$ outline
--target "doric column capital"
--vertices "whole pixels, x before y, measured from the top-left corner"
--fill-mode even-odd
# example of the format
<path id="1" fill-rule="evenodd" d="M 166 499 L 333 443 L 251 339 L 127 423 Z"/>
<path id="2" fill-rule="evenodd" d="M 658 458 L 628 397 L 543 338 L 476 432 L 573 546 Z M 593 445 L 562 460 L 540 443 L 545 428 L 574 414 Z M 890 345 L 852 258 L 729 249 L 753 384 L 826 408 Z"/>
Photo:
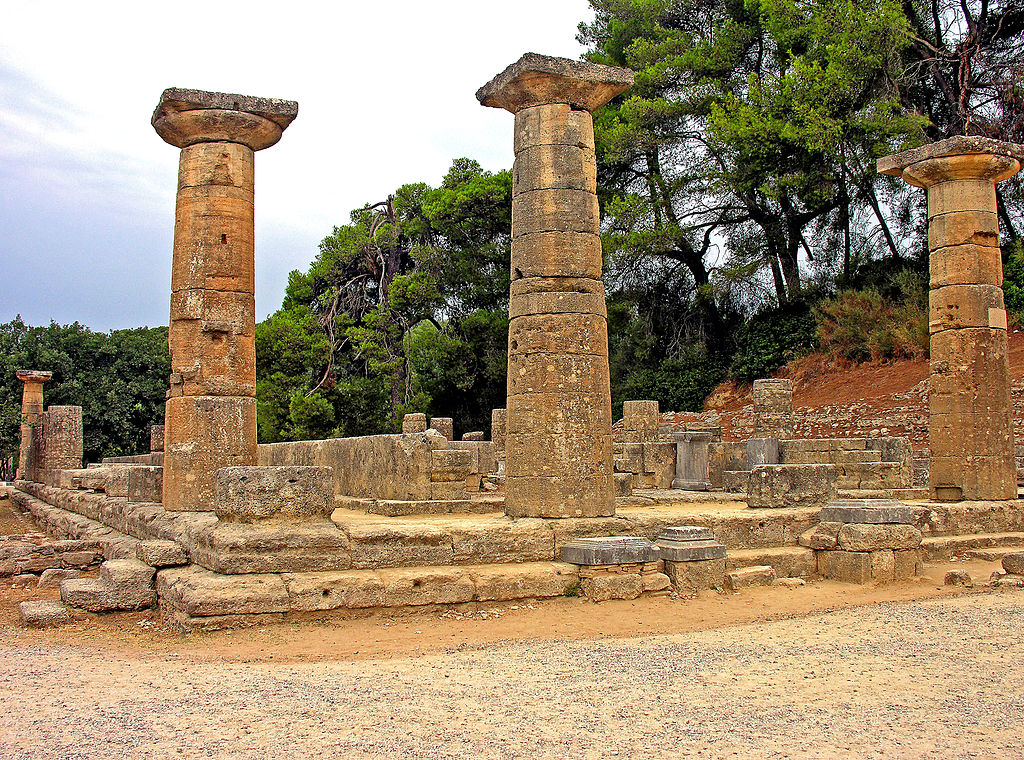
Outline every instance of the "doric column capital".
<path id="1" fill-rule="evenodd" d="M 901 177 L 908 183 L 918 187 L 927 188 L 939 183 L 956 180 L 987 180 L 997 183 L 1011 177 L 1019 171 L 1024 160 L 1024 146 L 983 137 L 971 136 L 958 136 L 878 159 L 878 172 Z"/>
<path id="2" fill-rule="evenodd" d="M 42 384 L 52 378 L 52 372 L 48 371 L 30 370 L 16 370 L 16 378 L 26 384 Z"/>
<path id="3" fill-rule="evenodd" d="M 482 105 L 504 109 L 514 113 L 534 106 L 554 104 L 568 104 L 574 109 L 592 112 L 632 86 L 634 82 L 634 74 L 631 70 L 566 59 L 527 53 L 476 92 L 476 97 Z"/>
<path id="4" fill-rule="evenodd" d="M 232 142 L 244 145 L 255 151 L 270 147 L 279 141 L 283 132 L 297 116 L 298 105 L 295 101 L 177 88 L 169 88 L 163 92 L 151 120 L 153 127 L 166 142 L 180 148 L 204 142 Z"/>

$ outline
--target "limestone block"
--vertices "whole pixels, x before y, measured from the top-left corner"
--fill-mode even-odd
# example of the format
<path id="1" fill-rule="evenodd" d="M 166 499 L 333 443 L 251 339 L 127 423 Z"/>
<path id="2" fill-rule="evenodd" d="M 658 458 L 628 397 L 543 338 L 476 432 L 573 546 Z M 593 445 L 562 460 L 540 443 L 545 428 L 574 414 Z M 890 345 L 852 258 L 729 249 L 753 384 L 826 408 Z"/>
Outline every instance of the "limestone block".
<path id="1" fill-rule="evenodd" d="M 537 562 L 496 566 L 467 568 L 476 590 L 476 599 L 480 601 L 505 601 L 529 598 L 546 598 L 564 596 L 568 590 L 580 581 L 575 566 L 569 564 L 548 562 Z"/>
<path id="2" fill-rule="evenodd" d="M 475 526 L 471 529 L 451 528 L 450 539 L 454 555 L 452 563 L 463 565 L 501 564 L 505 566 L 520 562 L 551 561 L 556 557 L 553 532 L 540 520 L 525 519 L 513 522 L 503 522 L 492 528 L 484 529 Z"/>
<path id="3" fill-rule="evenodd" d="M 734 591 L 751 587 L 771 585 L 776 579 L 775 570 L 770 566 L 750 566 L 733 570 L 726 572 L 726 585 Z"/>
<path id="4" fill-rule="evenodd" d="M 421 413 L 413 413 L 404 415 L 402 425 L 402 434 L 424 433 L 427 429 L 427 418 L 425 414 Z"/>
<path id="5" fill-rule="evenodd" d="M 939 288 L 950 285 L 982 285 L 1001 286 L 1003 278 L 1001 253 L 1000 248 L 991 245 L 983 246 L 969 244 L 960 246 L 951 246 L 932 251 L 929 258 L 931 288 Z"/>
<path id="6" fill-rule="evenodd" d="M 544 431 L 534 436 L 518 433 L 509 433 L 507 439 L 507 450 L 506 477 L 575 477 L 602 476 L 607 478 L 609 488 L 612 465 L 612 443 L 610 435 L 586 435 L 586 430 L 577 435 Z"/>
<path id="7" fill-rule="evenodd" d="M 659 559 L 659 548 L 645 538 L 633 536 L 610 536 L 612 537 L 580 538 L 563 545 L 560 550 L 560 557 L 563 562 L 586 566 L 596 565 L 600 566 L 644 562 L 653 562 Z"/>
<path id="8" fill-rule="evenodd" d="M 156 467 L 140 465 L 132 467 L 128 470 L 128 492 L 127 497 L 129 502 L 139 502 L 158 503 L 162 502 L 163 482 L 163 467 Z"/>
<path id="9" fill-rule="evenodd" d="M 166 510 L 211 510 L 215 502 L 216 471 L 224 467 L 254 465 L 257 459 L 256 440 L 256 399 L 240 397 L 195 396 L 168 398 L 166 405 L 166 429 L 163 503 Z"/>
<path id="10" fill-rule="evenodd" d="M 495 449 L 503 454 L 506 446 L 507 422 L 507 409 L 494 409 L 492 412 L 491 439 L 495 445 Z"/>
<path id="11" fill-rule="evenodd" d="M 650 441 L 642 444 L 643 458 L 643 475 L 641 487 L 647 488 L 664 489 L 675 487 L 677 455 L 677 443 L 671 442 Z M 691 480 L 683 481 L 694 490 L 706 490 L 706 469 L 702 466 L 705 459 L 703 455 L 703 443 L 690 441 L 693 450 L 685 461 L 692 467 L 691 474 L 698 476 Z"/>
<path id="12" fill-rule="evenodd" d="M 36 601 L 27 601 L 19 603 L 19 615 L 22 626 L 29 628 L 41 628 L 56 627 L 71 622 L 72 618 L 70 611 L 65 605 L 57 601 L 49 600 L 40 600 Z"/>
<path id="13" fill-rule="evenodd" d="M 894 558 L 894 579 L 898 581 L 911 578 L 919 574 L 919 569 L 921 549 L 909 549 L 907 550 L 897 550 L 893 552 Z"/>
<path id="14" fill-rule="evenodd" d="M 597 195 L 592 191 L 572 189 L 540 189 L 528 192 L 523 192 L 513 196 L 512 209 L 513 237 L 546 232 L 571 232 L 582 233 L 593 232 L 598 229 L 600 217 Z"/>
<path id="15" fill-rule="evenodd" d="M 1001 561 L 1002 567 L 1007 573 L 1024 575 L 1024 552 L 1015 552 L 1004 555 Z"/>
<path id="16" fill-rule="evenodd" d="M 670 484 L 672 488 L 691 490 L 707 490 L 711 489 L 709 450 L 711 443 L 711 435 L 704 433 L 676 432 L 674 436 L 675 440 L 675 451 L 674 472 Z"/>
<path id="17" fill-rule="evenodd" d="M 930 249 L 935 250 L 945 247 L 969 244 L 984 246 L 998 246 L 998 217 L 994 211 L 963 211 L 935 216 L 929 220 L 928 236 Z"/>
<path id="18" fill-rule="evenodd" d="M 690 593 L 713 588 L 723 588 L 725 584 L 726 560 L 724 557 L 719 559 L 715 559 L 679 562 L 665 561 L 665 571 L 674 587 L 682 593 Z"/>
<path id="19" fill-rule="evenodd" d="M 600 356 L 608 356 L 607 325 L 604 317 L 596 314 L 535 314 L 518 317 L 509 324 L 509 350 L 520 355 L 533 354 L 590 354 Z"/>
<path id="20" fill-rule="evenodd" d="M 450 441 L 454 440 L 453 419 L 445 417 L 439 417 L 430 419 L 430 428 L 442 434 L 446 439 Z"/>
<path id="21" fill-rule="evenodd" d="M 162 452 L 164 451 L 164 425 L 154 425 L 150 426 L 150 449 L 151 453 Z"/>
<path id="22" fill-rule="evenodd" d="M 270 467 L 248 466 L 222 468 L 216 472 L 216 492 L 215 511 L 221 520 L 248 522 L 275 517 L 297 520 L 329 518 L 334 508 L 333 472 L 328 467 Z"/>
<path id="23" fill-rule="evenodd" d="M 902 464 L 909 468 L 912 467 L 913 452 L 909 439 L 905 437 L 879 437 L 868 439 L 867 444 L 869 450 L 878 452 L 882 461 Z"/>
<path id="24" fill-rule="evenodd" d="M 443 442 L 441 448 L 448 448 L 443 438 L 433 430 L 421 434 L 381 435 L 329 440 L 323 442 L 314 458 L 317 465 L 334 467 L 335 494 L 358 497 L 398 500 L 423 500 L 431 498 L 431 452 L 437 441 Z"/>
<path id="25" fill-rule="evenodd" d="M 566 145 L 593 150 L 595 146 L 592 118 L 588 118 L 588 114 L 573 109 L 563 103 L 553 103 L 520 110 L 516 115 L 514 133 L 514 153 L 518 154 L 529 147 L 540 145 Z"/>
<path id="26" fill-rule="evenodd" d="M 971 328 L 1006 328 L 1006 314 L 1002 288 L 995 285 L 965 284 L 931 288 L 929 295 L 930 321 L 930 332 L 937 333 L 943 330 Z"/>
<path id="27" fill-rule="evenodd" d="M 611 472 L 575 477 L 519 477 L 505 475 L 506 513 L 511 517 L 602 517 L 615 515 L 614 492 Z"/>
<path id="28" fill-rule="evenodd" d="M 617 599 L 636 599 L 644 592 L 644 582 L 640 573 L 603 574 L 592 578 L 583 578 L 580 585 L 583 595 L 594 603 Z"/>
<path id="29" fill-rule="evenodd" d="M 80 571 L 76 569 L 66 568 L 49 568 L 42 571 L 37 584 L 37 588 L 59 588 L 62 581 L 69 579 L 82 577 Z"/>
<path id="30" fill-rule="evenodd" d="M 593 150 L 576 145 L 554 144 L 525 146 L 516 156 L 513 173 L 513 195 L 550 188 L 559 189 L 579 190 L 596 193 L 596 178 L 597 170 L 596 157 Z"/>
<path id="31" fill-rule="evenodd" d="M 462 568 L 415 567 L 417 568 L 387 568 L 377 572 L 384 586 L 384 605 L 390 607 L 413 606 L 431 604 L 452 604 L 472 601 L 476 592 L 474 583 L 468 572 Z"/>
<path id="32" fill-rule="evenodd" d="M 736 471 L 727 471 L 722 472 L 723 482 L 723 488 L 726 492 L 733 493 L 746 494 L 748 490 L 751 472 L 746 470 Z"/>
<path id="33" fill-rule="evenodd" d="M 912 525 L 917 523 L 927 515 L 928 509 L 905 505 L 889 499 L 837 499 L 822 508 L 819 518 L 822 522 L 874 524 L 899 524 Z"/>
<path id="34" fill-rule="evenodd" d="M 134 610 L 152 607 L 156 602 L 156 595 L 152 588 L 140 587 L 117 588 L 98 580 L 83 578 L 63 580 L 60 586 L 62 602 L 69 606 L 93 612 L 104 612 L 120 610 Z"/>
<path id="35" fill-rule="evenodd" d="M 603 292 L 559 291 L 528 292 L 510 295 L 509 314 L 510 321 L 527 315 L 544 314 L 595 314 L 607 317 L 607 307 Z"/>
<path id="36" fill-rule="evenodd" d="M 288 573 L 282 576 L 290 599 L 291 609 L 310 611 L 315 610 L 372 608 L 385 606 L 385 587 L 379 576 L 373 570 L 353 571 Z"/>
<path id="37" fill-rule="evenodd" d="M 843 523 L 839 522 L 821 522 L 813 528 L 802 534 L 799 539 L 799 545 L 816 550 L 832 550 L 838 547 L 838 539 Z"/>
<path id="38" fill-rule="evenodd" d="M 658 594 L 669 590 L 672 584 L 667 574 L 661 572 L 651 573 L 644 572 L 641 576 L 643 592 Z"/>
<path id="39" fill-rule="evenodd" d="M 964 179 L 937 183 L 928 189 L 928 214 L 929 218 L 948 213 L 967 211 L 996 212 L 995 185 L 990 179 Z"/>
<path id="40" fill-rule="evenodd" d="M 511 266 L 511 276 L 514 281 L 523 278 L 561 276 L 599 280 L 602 274 L 603 262 L 603 252 L 600 236 L 595 232 L 571 232 L 548 231 L 521 235 L 512 239 Z"/>
<path id="41" fill-rule="evenodd" d="M 865 551 L 907 549 L 914 549 L 920 546 L 923 538 L 920 530 L 912 525 L 872 524 L 847 524 L 842 526 L 838 534 L 838 542 L 841 548 L 848 551 Z"/>
<path id="42" fill-rule="evenodd" d="M 946 573 L 944 577 L 944 585 L 949 586 L 956 586 L 970 588 L 974 586 L 973 580 L 970 574 L 964 570 L 953 570 Z"/>
<path id="43" fill-rule="evenodd" d="M 660 420 L 659 402 L 651 400 L 623 401 L 623 432 L 624 440 L 632 442 L 645 442 L 657 439 Z"/>
<path id="44" fill-rule="evenodd" d="M 187 567 L 163 569 L 157 573 L 156 586 L 161 605 L 198 617 L 221 615 L 273 613 L 289 611 L 290 598 L 282 577 L 277 574 L 222 575 L 194 566 Z"/>
<path id="45" fill-rule="evenodd" d="M 507 453 L 510 445 L 509 436 L 518 434 L 529 435 L 546 434 L 562 436 L 588 434 L 606 435 L 610 447 L 611 409 L 610 399 L 595 391 L 590 393 L 538 393 L 522 394 L 509 397 L 508 423 L 505 448 Z"/>
<path id="46" fill-rule="evenodd" d="M 825 505 L 836 497 L 837 468 L 832 465 L 761 465 L 754 467 L 751 471 L 747 494 L 748 506 L 755 508 L 814 507 Z"/>
<path id="47" fill-rule="evenodd" d="M 192 563 L 222 574 L 234 574 L 344 570 L 354 566 L 347 535 L 330 521 L 322 519 L 310 521 L 261 520 L 253 523 L 217 522 L 196 532 L 188 550 Z"/>
<path id="48" fill-rule="evenodd" d="M 752 469 L 761 465 L 775 465 L 781 463 L 780 452 L 780 442 L 778 438 L 751 438 L 746 441 L 746 469 Z"/>
<path id="49" fill-rule="evenodd" d="M 82 468 L 83 444 L 82 408 L 78 406 L 50 406 L 40 417 L 42 441 L 39 454 L 38 467 L 44 470 L 66 470 Z"/>
<path id="50" fill-rule="evenodd" d="M 746 453 L 746 444 L 741 442 L 730 442 L 714 441 L 709 443 L 708 449 L 709 469 L 709 480 L 712 488 L 724 488 L 724 474 L 725 470 L 734 471 L 747 470 Z"/>
<path id="51" fill-rule="evenodd" d="M 431 468 L 430 475 L 432 483 L 464 482 L 473 469 L 473 458 L 471 450 L 454 449 L 434 449 L 431 453 Z"/>
<path id="52" fill-rule="evenodd" d="M 39 577 L 32 573 L 22 572 L 12 577 L 12 585 L 16 588 L 28 588 L 37 584 L 38 578 Z"/>
<path id="53" fill-rule="evenodd" d="M 609 387 L 609 374 L 607 356 L 595 354 L 556 354 L 537 353 L 521 355 L 510 355 L 508 365 L 508 396 L 524 394 L 588 394 L 597 389 Z"/>
<path id="54" fill-rule="evenodd" d="M 430 499 L 436 501 L 444 501 L 463 500 L 468 498 L 466 479 L 459 481 L 453 481 L 432 482 L 430 485 Z"/>
<path id="55" fill-rule="evenodd" d="M 883 549 L 870 552 L 871 574 L 872 581 L 879 583 L 885 583 L 895 581 L 895 561 L 894 552 L 889 549 Z"/>
<path id="56" fill-rule="evenodd" d="M 616 498 L 625 497 L 632 495 L 634 484 L 634 477 L 633 473 L 627 472 L 617 472 L 613 474 L 614 494 Z"/>
<path id="57" fill-rule="evenodd" d="M 136 555 L 139 560 L 147 565 L 158 568 L 183 565 L 188 564 L 188 556 L 182 547 L 173 540 L 143 540 L 138 545 Z"/>
<path id="58" fill-rule="evenodd" d="M 454 550 L 451 536 L 447 531 L 431 526 L 396 523 L 392 524 L 350 524 L 347 528 L 348 537 L 351 543 L 352 567 L 358 569 L 388 567 L 452 565 L 454 561 Z"/>
<path id="59" fill-rule="evenodd" d="M 235 197 L 216 197 L 204 192 L 186 190 L 178 193 L 175 216 L 174 252 L 172 257 L 171 280 L 171 293 L 187 290 L 208 290 L 213 292 L 253 294 L 254 290 L 254 209 L 251 199 Z"/>
<path id="60" fill-rule="evenodd" d="M 818 573 L 826 578 L 843 582 L 862 584 L 870 582 L 872 565 L 871 554 L 867 552 L 821 551 L 817 553 Z"/>
<path id="61" fill-rule="evenodd" d="M 480 442 L 485 441 L 485 435 L 483 431 L 471 431 L 463 434 L 462 439 L 464 441 L 476 442 Z"/>
<path id="62" fill-rule="evenodd" d="M 178 189 L 212 186 L 223 189 L 236 189 L 248 194 L 250 198 L 254 188 L 254 154 L 251 148 L 242 144 L 227 142 L 208 142 L 196 144 L 183 151 L 179 162 Z"/>

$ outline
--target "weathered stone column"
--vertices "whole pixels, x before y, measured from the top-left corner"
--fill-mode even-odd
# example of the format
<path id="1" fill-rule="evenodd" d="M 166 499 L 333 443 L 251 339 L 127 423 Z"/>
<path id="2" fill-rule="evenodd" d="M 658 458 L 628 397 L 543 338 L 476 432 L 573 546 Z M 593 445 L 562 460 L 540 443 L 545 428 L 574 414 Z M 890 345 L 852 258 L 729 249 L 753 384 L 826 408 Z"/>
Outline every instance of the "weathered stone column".
<path id="1" fill-rule="evenodd" d="M 83 454 L 83 409 L 79 406 L 51 406 L 40 417 L 42 430 L 40 455 L 38 461 L 39 470 L 81 469 Z"/>
<path id="2" fill-rule="evenodd" d="M 172 371 L 165 413 L 164 505 L 167 510 L 209 510 L 213 508 L 216 470 L 227 466 L 257 465 L 254 324 L 254 152 L 274 145 L 297 114 L 296 102 L 174 88 L 165 90 L 152 117 L 152 125 L 165 141 L 181 149 L 175 223 L 169 337 Z"/>
<path id="3" fill-rule="evenodd" d="M 929 440 L 931 456 L 929 480 L 932 498 L 945 501 L 1015 499 L 1017 494 L 1007 340 L 1007 320 L 1003 297 L 995 185 L 1020 171 L 1024 147 L 980 137 L 956 137 L 878 160 L 879 172 L 900 176 L 912 185 L 928 189 L 930 268 L 930 325 Z"/>
<path id="4" fill-rule="evenodd" d="M 511 516 L 565 517 L 614 515 L 611 411 L 606 312 L 604 294 L 592 111 L 633 85 L 632 71 L 528 53 L 477 92 L 477 99 L 485 106 L 503 108 L 515 114 L 513 201 L 505 489 L 507 514 Z"/>
<path id="5" fill-rule="evenodd" d="M 37 475 L 40 434 L 36 432 L 39 427 L 43 410 L 43 383 L 52 378 L 52 373 L 47 371 L 25 370 L 18 370 L 15 375 L 23 384 L 23 393 L 21 415 L 19 458 L 16 474 L 17 479 L 37 480 Z"/>

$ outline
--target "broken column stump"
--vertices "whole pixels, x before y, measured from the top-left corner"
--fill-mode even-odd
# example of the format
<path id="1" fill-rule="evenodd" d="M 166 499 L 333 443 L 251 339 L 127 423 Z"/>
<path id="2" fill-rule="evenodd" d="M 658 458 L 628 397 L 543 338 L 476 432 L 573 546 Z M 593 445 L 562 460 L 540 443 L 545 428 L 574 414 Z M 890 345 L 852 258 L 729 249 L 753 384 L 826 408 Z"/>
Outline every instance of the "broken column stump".
<path id="1" fill-rule="evenodd" d="M 296 102 L 171 87 L 163 93 L 152 118 L 152 126 L 165 141 L 181 149 L 175 219 L 169 334 L 172 373 L 165 412 L 164 507 L 168 510 L 209 510 L 213 507 L 215 474 L 221 467 L 257 465 L 255 377 L 254 238 L 254 153 L 276 144 L 297 114 Z"/>
<path id="2" fill-rule="evenodd" d="M 772 465 L 759 465 L 752 468 L 747 485 L 746 501 L 750 508 L 775 508 L 822 507 L 836 498 L 837 491 L 838 468 L 833 464 L 776 464 Z"/>
<path id="3" fill-rule="evenodd" d="M 674 587 L 682 593 L 690 593 L 713 588 L 722 588 L 725 582 L 727 548 L 715 539 L 709 529 L 699 526 L 674 526 L 665 528 L 655 540 L 665 567 L 665 572 Z"/>
<path id="4" fill-rule="evenodd" d="M 599 538 L 584 538 L 573 540 L 562 547 L 560 554 L 561 561 L 577 565 L 580 578 L 580 589 L 583 595 L 592 601 L 597 602 L 613 599 L 635 599 L 645 592 L 659 593 L 668 590 L 670 583 L 669 579 L 664 573 L 664 566 L 659 557 L 659 548 L 645 538 L 630 536 L 612 536 Z"/>
<path id="5" fill-rule="evenodd" d="M 878 160 L 878 171 L 901 177 L 909 184 L 927 189 L 930 261 L 930 328 L 929 445 L 931 452 L 929 483 L 932 498 L 941 501 L 978 500 L 1009 500 L 1017 497 L 1008 352 L 1007 319 L 1002 289 L 1002 269 L 995 185 L 1019 172 L 1024 155 L 1024 146 L 973 136 L 958 136 Z"/>
<path id="6" fill-rule="evenodd" d="M 821 510 L 819 525 L 813 531 L 809 541 L 800 542 L 815 548 L 819 575 L 830 579 L 859 584 L 892 582 L 913 577 L 917 572 L 923 535 L 916 523 L 918 516 L 916 508 L 891 500 L 877 499 L 844 499 L 835 501 Z"/>
<path id="7" fill-rule="evenodd" d="M 19 456 L 16 478 L 34 481 L 38 479 L 41 433 L 40 428 L 43 409 L 43 384 L 52 377 L 52 372 L 33 370 L 18 370 L 15 377 L 23 383 Z"/>
<path id="8" fill-rule="evenodd" d="M 787 379 L 768 378 L 755 380 L 753 386 L 754 437 L 786 439 L 794 437 L 795 421 L 793 399 L 793 385 L 791 380 Z"/>
<path id="9" fill-rule="evenodd" d="M 633 73 L 628 70 L 528 53 L 476 92 L 482 105 L 506 109 L 515 115 L 507 420 L 505 510 L 512 517 L 591 517 L 614 515 L 611 408 L 606 311 L 604 292 L 592 112 L 633 85 Z"/>

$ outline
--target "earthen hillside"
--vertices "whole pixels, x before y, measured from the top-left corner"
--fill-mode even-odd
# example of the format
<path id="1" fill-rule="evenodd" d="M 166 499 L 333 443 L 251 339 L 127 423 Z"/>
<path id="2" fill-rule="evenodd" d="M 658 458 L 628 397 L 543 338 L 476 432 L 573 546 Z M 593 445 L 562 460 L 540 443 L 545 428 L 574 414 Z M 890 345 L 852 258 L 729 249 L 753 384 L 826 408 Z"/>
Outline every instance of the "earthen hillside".
<path id="1" fill-rule="evenodd" d="M 864 364 L 843 369 L 827 368 L 821 356 L 812 356 L 798 360 L 779 371 L 778 376 L 793 378 L 795 386 L 794 404 L 797 418 L 797 438 L 876 436 L 880 435 L 907 436 L 915 449 L 927 448 L 928 363 L 926 359 Z M 705 414 L 667 413 L 664 420 L 678 426 L 707 418 L 709 413 L 720 415 L 724 440 L 739 440 L 751 437 L 753 430 L 751 387 L 728 382 L 718 387 L 708 399 Z M 1024 441 L 1024 331 L 1013 331 L 1009 340 L 1015 437 L 1018 442 Z"/>

